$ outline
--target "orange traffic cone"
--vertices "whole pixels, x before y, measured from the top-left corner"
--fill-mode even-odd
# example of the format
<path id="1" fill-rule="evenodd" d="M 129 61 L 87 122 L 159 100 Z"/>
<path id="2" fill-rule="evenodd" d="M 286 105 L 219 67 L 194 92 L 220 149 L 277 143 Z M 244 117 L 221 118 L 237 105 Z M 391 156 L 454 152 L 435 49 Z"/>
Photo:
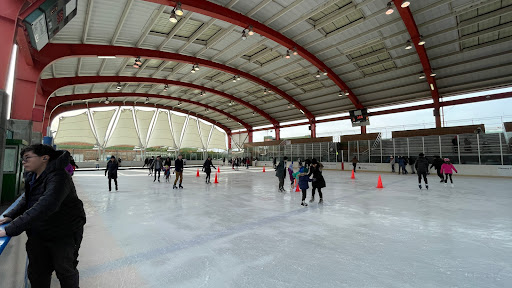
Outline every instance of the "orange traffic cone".
<path id="1" fill-rule="evenodd" d="M 354 169 L 353 171 L 352 169 L 352 172 L 351 179 L 355 179 Z"/>
<path id="2" fill-rule="evenodd" d="M 199 169 L 197 169 L 196 177 L 200 177 Z"/>
<path id="3" fill-rule="evenodd" d="M 215 176 L 214 184 L 218 184 L 219 183 L 218 180 L 218 175 L 217 177 L 218 173 L 216 173 Z"/>
<path id="4" fill-rule="evenodd" d="M 300 192 L 299 185 L 296 185 L 296 189 L 295 192 Z"/>
<path id="5" fill-rule="evenodd" d="M 220 173 L 220 167 L 218 167 L 217 170 L 218 173 Z"/>
<path id="6" fill-rule="evenodd" d="M 384 188 L 382 183 L 381 176 L 382 175 L 379 175 L 378 180 L 377 188 Z"/>
<path id="7" fill-rule="evenodd" d="M 263 172 L 265 172 L 265 166 L 263 166 Z"/>

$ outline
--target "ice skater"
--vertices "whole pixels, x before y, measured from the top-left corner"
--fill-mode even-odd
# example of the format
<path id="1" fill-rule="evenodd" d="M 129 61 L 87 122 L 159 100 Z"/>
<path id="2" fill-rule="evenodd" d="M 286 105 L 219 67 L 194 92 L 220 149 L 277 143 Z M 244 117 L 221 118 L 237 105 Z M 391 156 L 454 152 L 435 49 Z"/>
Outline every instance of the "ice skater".
<path id="1" fill-rule="evenodd" d="M 148 160 L 148 169 L 149 171 L 148 176 L 151 176 L 153 172 L 153 168 L 152 165 L 155 159 L 154 160 L 154 156 L 152 156 L 151 159 Z"/>
<path id="2" fill-rule="evenodd" d="M 178 189 L 178 186 L 177 188 L 176 184 L 179 178 L 179 188 L 182 188 L 183 188 L 182 183 L 183 179 L 183 175 L 184 163 L 182 159 L 182 155 L 180 155 L 179 154 L 178 159 L 175 160 L 175 171 L 176 177 L 174 182 L 173 189 Z"/>
<path id="3" fill-rule="evenodd" d="M 419 189 L 422 189 L 421 180 L 422 176 L 425 183 L 425 186 L 427 190 L 429 189 L 427 177 L 427 175 L 429 164 L 423 153 L 420 153 L 418 159 L 416 160 L 414 165 L 417 171 Z"/>
<path id="4" fill-rule="evenodd" d="M 210 181 L 211 168 L 212 166 L 215 170 L 216 168 L 213 164 L 210 156 L 208 156 L 203 165 L 202 172 L 203 170 L 206 174 L 206 177 L 205 182 L 208 184 L 212 183 Z"/>
<path id="5" fill-rule="evenodd" d="M 115 156 L 111 156 L 110 161 L 108 161 L 105 171 L 105 175 L 106 177 L 108 173 L 109 192 L 110 190 L 111 192 L 111 182 L 112 178 L 114 180 L 115 188 L 116 192 L 118 189 L 117 173 L 118 169 L 118 163 L 116 160 Z"/>
<path id="6" fill-rule="evenodd" d="M 449 158 L 444 158 L 444 164 L 442 164 L 441 169 L 441 170 L 445 177 L 444 180 L 445 186 L 446 188 L 447 184 L 448 176 L 450 179 L 452 189 L 454 186 L 452 176 L 454 170 L 457 174 L 458 172 L 452 163 L 451 163 Z"/>
<path id="7" fill-rule="evenodd" d="M 151 165 L 151 169 L 154 169 L 154 183 L 157 179 L 157 172 L 158 174 L 158 182 L 160 182 L 160 177 L 161 171 L 163 167 L 163 163 L 161 157 L 162 156 L 157 156 L 157 158 L 153 161 Z"/>
<path id="8" fill-rule="evenodd" d="M 275 169 L 276 169 L 276 177 L 278 177 L 279 181 L 279 191 L 281 192 L 285 192 L 284 185 L 284 180 L 286 176 L 285 163 L 285 162 L 288 158 L 285 156 L 279 163 Z"/>
<path id="9" fill-rule="evenodd" d="M 164 172 L 165 182 L 170 182 L 170 166 L 166 165 L 164 167 Z"/>
<path id="10" fill-rule="evenodd" d="M 359 162 L 356 156 L 355 155 L 351 161 L 353 166 L 353 170 L 355 174 L 356 171 L 356 167 L 358 162 Z"/>
<path id="11" fill-rule="evenodd" d="M 318 193 L 320 198 L 318 203 L 321 204 L 323 203 L 323 197 L 321 189 L 325 187 L 326 187 L 325 179 L 324 178 L 322 174 L 322 169 L 324 166 L 314 158 L 312 160 L 312 164 L 310 170 L 308 174 L 308 178 L 311 174 L 313 176 L 312 181 L 312 196 L 309 202 L 314 202 L 315 192 L 316 189 L 318 189 Z"/>
<path id="12" fill-rule="evenodd" d="M 291 188 L 292 190 L 294 186 L 293 167 L 293 161 L 292 161 L 288 168 L 288 171 L 291 183 Z"/>
<path id="13" fill-rule="evenodd" d="M 308 206 L 308 205 L 305 200 L 307 195 L 307 189 L 309 188 L 309 184 L 310 180 L 308 174 L 308 168 L 304 167 L 301 167 L 298 172 L 294 173 L 295 177 L 298 178 L 298 184 L 299 188 L 302 192 L 302 198 L 301 205 L 304 206 Z"/>
<path id="14" fill-rule="evenodd" d="M 436 169 L 438 177 L 440 177 L 441 180 L 440 181 L 441 183 L 445 181 L 444 180 L 443 174 L 441 168 L 441 167 L 444 163 L 443 159 L 436 155 L 434 158 L 432 165 L 430 166 L 430 170 L 433 166 Z"/>

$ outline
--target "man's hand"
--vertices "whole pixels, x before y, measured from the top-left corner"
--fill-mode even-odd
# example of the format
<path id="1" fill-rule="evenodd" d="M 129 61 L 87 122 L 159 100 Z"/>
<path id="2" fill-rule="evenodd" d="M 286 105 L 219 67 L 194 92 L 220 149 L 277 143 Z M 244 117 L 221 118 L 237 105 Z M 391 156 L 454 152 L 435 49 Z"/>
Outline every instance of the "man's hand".
<path id="1" fill-rule="evenodd" d="M 0 219 L 0 225 L 8 223 L 12 221 L 12 219 L 8 217 L 4 217 L 6 218 Z"/>
<path id="2" fill-rule="evenodd" d="M 7 236 L 5 230 L 0 230 L 0 238 L 5 237 Z"/>

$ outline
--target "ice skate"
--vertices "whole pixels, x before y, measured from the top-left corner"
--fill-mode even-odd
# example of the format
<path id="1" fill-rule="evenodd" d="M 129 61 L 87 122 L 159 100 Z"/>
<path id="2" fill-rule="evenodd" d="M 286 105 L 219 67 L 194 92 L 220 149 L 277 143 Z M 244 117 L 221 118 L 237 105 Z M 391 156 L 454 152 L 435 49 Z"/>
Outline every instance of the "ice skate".
<path id="1" fill-rule="evenodd" d="M 323 204 L 323 198 L 320 198 L 319 202 L 317 203 L 319 204 Z"/>
<path id="2" fill-rule="evenodd" d="M 429 189 L 427 184 L 426 187 L 427 191 Z"/>
<path id="3" fill-rule="evenodd" d="M 177 189 L 179 188 L 175 185 L 173 185 L 173 189 Z"/>
<path id="4" fill-rule="evenodd" d="M 304 201 L 302 201 L 301 204 L 303 206 L 308 206 L 308 204 Z"/>
<path id="5" fill-rule="evenodd" d="M 418 184 L 420 191 L 422 188 L 421 183 L 419 186 Z"/>
<path id="6" fill-rule="evenodd" d="M 309 202 L 311 203 L 314 202 L 314 197 L 312 197 Z"/>
<path id="7" fill-rule="evenodd" d="M 118 191 L 118 187 L 116 185 L 115 190 Z"/>
<path id="8" fill-rule="evenodd" d="M 181 189 L 185 188 L 180 184 L 179 183 L 179 188 Z"/>

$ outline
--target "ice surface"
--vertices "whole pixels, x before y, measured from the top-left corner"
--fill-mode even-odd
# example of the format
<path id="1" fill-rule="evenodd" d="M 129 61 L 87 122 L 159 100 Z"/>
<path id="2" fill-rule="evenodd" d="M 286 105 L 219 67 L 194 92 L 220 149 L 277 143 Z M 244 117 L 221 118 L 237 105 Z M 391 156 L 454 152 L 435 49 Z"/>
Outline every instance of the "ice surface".
<path id="1" fill-rule="evenodd" d="M 485 178 L 454 176 L 455 188 L 444 187 L 435 175 L 429 175 L 430 190 L 419 190 L 415 175 L 381 174 L 385 189 L 376 189 L 378 174 L 356 172 L 356 179 L 351 181 L 349 172 L 323 171 L 328 186 L 324 190 L 324 205 L 317 204 L 318 198 L 307 207 L 300 206 L 301 193 L 291 192 L 288 179 L 285 194 L 277 191 L 278 180 L 271 168 L 264 174 L 259 168 L 237 171 L 222 166 L 218 184 L 204 184 L 204 174 L 195 178 L 196 168 L 186 170 L 182 190 L 172 190 L 172 183 L 154 183 L 145 170 L 119 171 L 119 192 L 108 192 L 107 179 L 102 172 L 75 172 L 74 180 L 88 216 L 80 256 L 81 287 L 416 287 L 512 287 L 512 206 L 511 179 Z M 312 194 L 309 188 L 307 202 Z"/>

